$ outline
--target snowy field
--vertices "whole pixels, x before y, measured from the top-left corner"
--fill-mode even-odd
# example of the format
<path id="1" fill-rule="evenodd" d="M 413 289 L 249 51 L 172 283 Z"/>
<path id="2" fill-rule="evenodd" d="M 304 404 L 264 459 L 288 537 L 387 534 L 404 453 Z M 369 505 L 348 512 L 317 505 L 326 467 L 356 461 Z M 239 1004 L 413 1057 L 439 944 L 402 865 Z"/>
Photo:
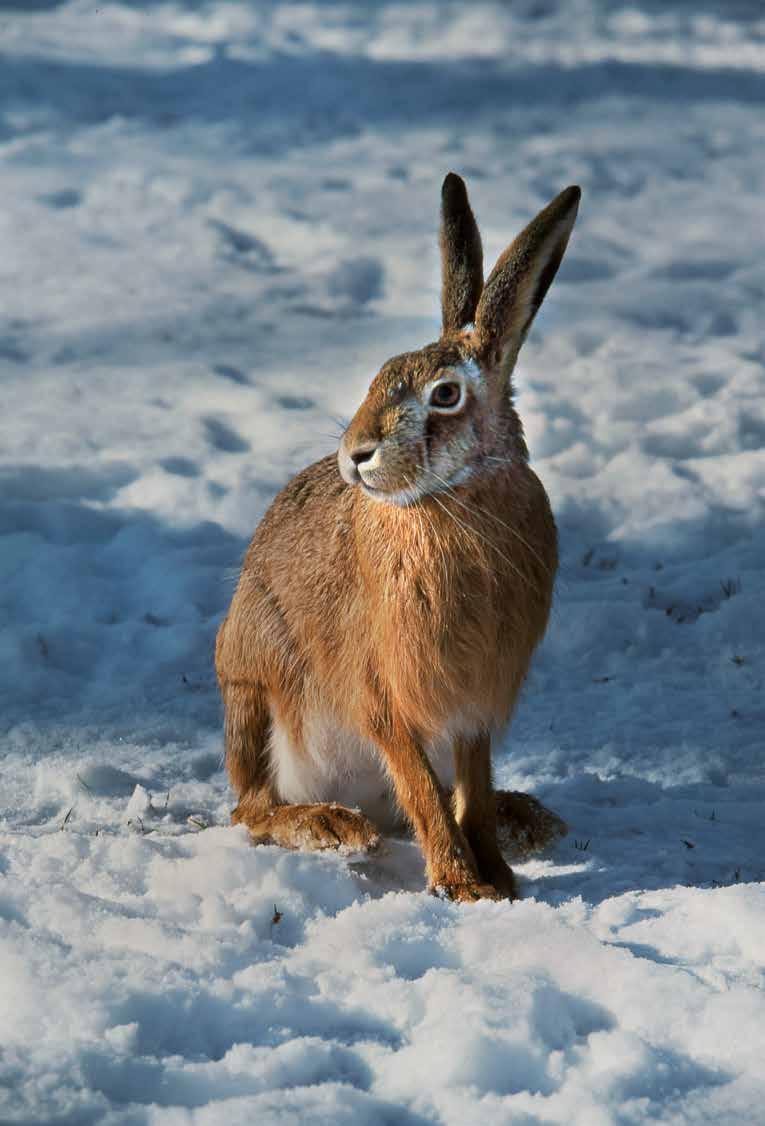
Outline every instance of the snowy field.
<path id="1" fill-rule="evenodd" d="M 0 1122 L 116 1126 L 303 1126 L 762 1123 L 765 1103 L 765 576 L 765 221 L 765 14 L 758 0 L 641 0 L 631 8 L 585 0 L 520 0 L 516 3 L 246 3 L 241 0 L 0 0 L 0 747 Z M 457 906 L 427 897 L 418 852 L 407 840 L 390 840 L 374 862 L 250 847 L 244 830 L 232 829 L 211 648 L 249 536 L 272 496 L 298 468 L 330 450 L 382 360 L 438 334 L 437 208 L 442 177 L 451 168 L 466 176 L 490 262 L 536 210 L 569 182 L 583 186 L 581 214 L 564 264 L 520 359 L 516 387 L 534 464 L 548 487 L 561 530 L 563 558 L 553 621 L 495 769 L 500 785 L 530 790 L 568 820 L 571 833 L 549 853 L 519 864 L 523 901 Z"/>

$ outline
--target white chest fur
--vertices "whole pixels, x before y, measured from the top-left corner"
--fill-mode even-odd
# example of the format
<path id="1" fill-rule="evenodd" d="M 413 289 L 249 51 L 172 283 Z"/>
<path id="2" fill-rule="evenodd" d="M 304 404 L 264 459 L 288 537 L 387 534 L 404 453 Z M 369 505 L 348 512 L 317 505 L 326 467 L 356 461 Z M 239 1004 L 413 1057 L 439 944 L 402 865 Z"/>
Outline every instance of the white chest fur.
<path id="1" fill-rule="evenodd" d="M 401 816 L 396 804 L 382 755 L 375 744 L 339 727 L 330 715 L 314 713 L 306 717 L 303 729 L 303 748 L 296 748 L 283 728 L 274 722 L 271 738 L 271 762 L 278 798 L 287 803 L 334 802 L 361 810 L 382 828 L 394 826 L 401 823 Z M 426 748 L 431 763 L 442 784 L 451 788 L 454 780 L 454 768 L 450 737 L 446 735 Z"/>

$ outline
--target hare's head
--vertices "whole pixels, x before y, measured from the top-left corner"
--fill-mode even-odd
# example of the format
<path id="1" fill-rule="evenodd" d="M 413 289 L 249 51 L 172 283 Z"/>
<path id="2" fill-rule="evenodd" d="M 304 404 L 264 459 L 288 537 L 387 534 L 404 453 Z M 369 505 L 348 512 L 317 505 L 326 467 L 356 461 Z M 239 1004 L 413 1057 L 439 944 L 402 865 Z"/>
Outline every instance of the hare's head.
<path id="1" fill-rule="evenodd" d="M 442 333 L 439 342 L 389 360 L 375 377 L 366 398 L 344 434 L 338 456 L 340 471 L 348 485 L 358 485 L 372 498 L 404 506 L 431 492 L 463 484 L 479 473 L 488 474 L 514 457 L 526 458 L 521 428 L 512 405 L 510 378 L 522 342 L 560 265 L 577 213 L 580 189 L 571 186 L 558 195 L 503 252 L 484 286 L 481 237 L 461 178 L 450 172 L 443 183 L 440 242 L 442 261 Z"/>

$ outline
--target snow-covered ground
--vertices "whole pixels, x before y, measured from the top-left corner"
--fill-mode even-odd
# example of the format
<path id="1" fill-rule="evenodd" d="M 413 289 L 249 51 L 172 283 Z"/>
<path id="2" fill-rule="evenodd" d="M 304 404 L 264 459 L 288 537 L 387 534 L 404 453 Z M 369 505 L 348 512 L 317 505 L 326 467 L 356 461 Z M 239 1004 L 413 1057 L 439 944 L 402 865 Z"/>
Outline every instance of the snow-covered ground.
<path id="1" fill-rule="evenodd" d="M 245 3 L 240 0 L 0 0 L 0 748 L 0 1122 L 116 1126 L 525 1124 L 762 1123 L 765 1094 L 765 700 L 765 393 L 764 270 L 765 22 L 761 3 L 641 0 L 632 8 L 586 0 L 519 0 L 518 4 Z M 516 381 L 534 463 L 549 489 L 562 532 L 563 561 L 553 622 L 496 768 L 499 784 L 531 790 L 567 819 L 572 831 L 551 853 L 520 864 L 524 901 L 456 906 L 427 897 L 415 846 L 393 839 L 375 862 L 253 848 L 227 821 L 232 801 L 221 765 L 221 720 L 210 652 L 248 537 L 275 491 L 306 462 L 330 450 L 381 361 L 437 333 L 437 209 L 441 178 L 451 168 L 467 177 L 489 260 L 560 187 L 580 182 L 584 199 L 567 258 L 523 353 Z"/>

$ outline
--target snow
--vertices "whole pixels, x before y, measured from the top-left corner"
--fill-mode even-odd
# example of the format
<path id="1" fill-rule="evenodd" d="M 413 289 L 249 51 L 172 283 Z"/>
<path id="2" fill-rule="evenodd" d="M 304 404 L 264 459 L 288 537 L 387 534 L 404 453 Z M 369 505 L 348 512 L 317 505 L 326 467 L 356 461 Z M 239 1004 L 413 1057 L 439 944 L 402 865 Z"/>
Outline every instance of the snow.
<path id="1" fill-rule="evenodd" d="M 0 742 L 0 1118 L 3 1122 L 173 1126 L 237 1123 L 460 1124 L 758 1123 L 762 1121 L 765 957 L 763 702 L 765 442 L 762 223 L 765 73 L 765 23 L 759 3 L 522 0 L 518 4 L 246 3 L 230 0 L 0 0 L 0 377 Z M 520 359 L 517 388 L 534 464 L 548 487 L 561 530 L 563 560 L 553 620 L 495 768 L 499 785 L 530 790 L 568 820 L 571 832 L 548 853 L 518 863 L 523 901 L 456 906 L 426 896 L 417 848 L 393 838 L 375 860 L 250 847 L 243 829 L 231 828 L 211 646 L 251 531 L 289 474 L 331 449 L 382 360 L 437 333 L 437 204 L 446 170 L 466 175 L 490 262 L 537 209 L 569 182 L 583 185 L 583 205 L 566 260 Z"/>

